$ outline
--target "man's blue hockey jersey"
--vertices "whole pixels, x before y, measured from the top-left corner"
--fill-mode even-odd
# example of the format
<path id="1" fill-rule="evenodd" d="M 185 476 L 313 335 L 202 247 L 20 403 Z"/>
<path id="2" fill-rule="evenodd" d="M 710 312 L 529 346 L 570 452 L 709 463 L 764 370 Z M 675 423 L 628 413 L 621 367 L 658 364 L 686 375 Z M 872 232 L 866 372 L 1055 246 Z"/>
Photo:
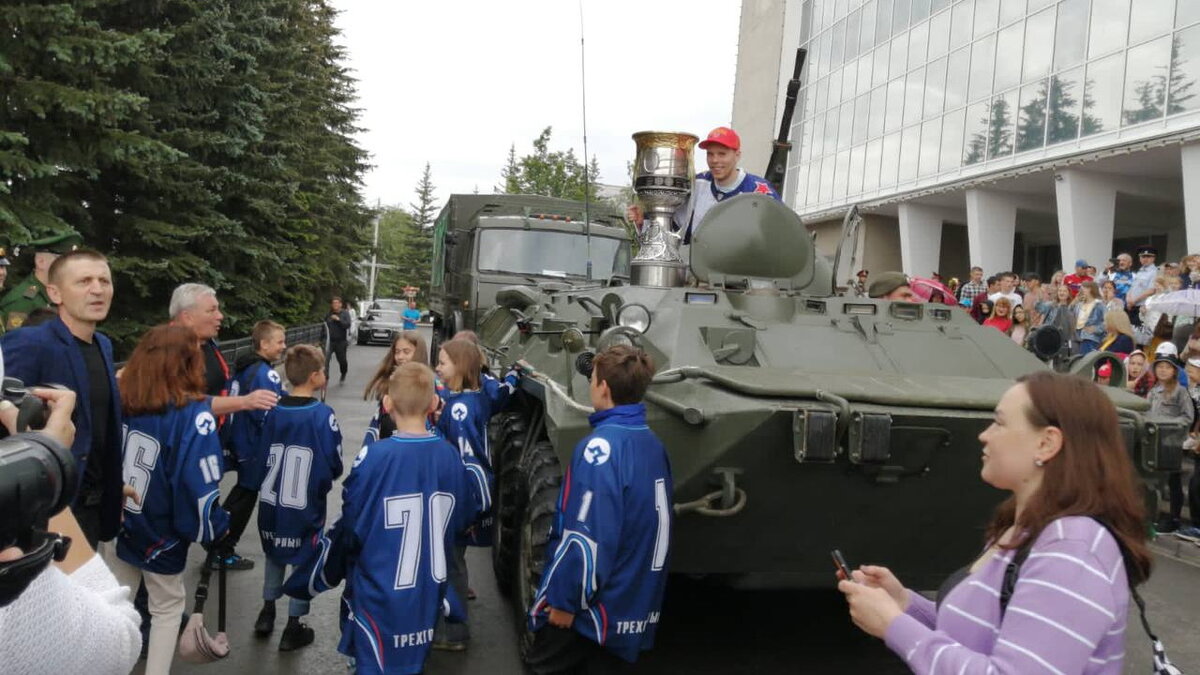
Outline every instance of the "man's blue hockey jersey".
<path id="1" fill-rule="evenodd" d="M 275 562 L 297 565 L 307 554 L 326 524 L 326 497 L 334 482 L 343 472 L 341 453 L 342 435 L 334 411 L 327 405 L 311 397 L 284 397 L 266 419 L 261 436 L 262 453 L 265 458 L 259 501 L 258 525 L 264 552 Z"/>
<path id="2" fill-rule="evenodd" d="M 356 658 L 358 673 L 420 673 L 431 645 L 434 626 L 446 599 L 448 550 L 455 535 L 473 521 L 477 514 L 465 467 L 456 449 L 434 435 L 418 437 L 395 435 L 363 448 L 343 486 L 343 515 L 321 542 L 317 554 L 305 561 L 288 580 L 284 589 L 290 596 L 306 598 L 333 587 L 345 579 L 343 636 L 339 651 Z"/>
<path id="3" fill-rule="evenodd" d="M 534 631 L 544 625 L 550 607 L 575 614 L 573 629 L 630 662 L 653 645 L 667 576 L 673 489 L 670 467 L 664 447 L 646 424 L 644 404 L 633 404 L 594 413 L 589 419 L 595 430 L 577 446 L 563 482 L 556 519 L 547 551 L 554 551 L 546 563 L 542 583 L 531 610 L 530 623 Z"/>
<path id="4" fill-rule="evenodd" d="M 455 392 L 443 388 L 437 391 L 445 403 L 437 425 L 438 432 L 459 450 L 464 462 L 479 485 L 479 494 L 484 498 L 479 505 L 482 515 L 459 541 L 460 545 L 491 546 L 494 515 L 491 510 L 491 493 L 494 482 L 494 472 L 487 435 L 488 422 L 494 413 L 500 411 L 514 390 L 519 376 L 511 371 L 502 381 L 485 374 L 481 381 L 481 389 Z M 472 458 L 478 461 L 476 466 L 468 460 Z"/>
<path id="5" fill-rule="evenodd" d="M 780 197 L 767 180 L 738 168 L 739 181 L 733 188 L 727 189 L 718 188 L 710 170 L 696 174 L 689 203 L 676 210 L 673 216 L 673 229 L 682 233 L 684 244 L 690 244 L 692 236 L 710 209 L 718 203 L 741 194 L 752 193 L 764 194 L 781 202 Z"/>
<path id="6" fill-rule="evenodd" d="M 258 490 L 264 478 L 262 471 L 265 459 L 258 454 L 262 448 L 259 441 L 264 423 L 270 411 L 262 410 L 250 410 L 231 414 L 226 421 L 228 445 L 238 463 L 238 485 L 246 489 Z M 268 362 L 255 353 L 249 363 L 239 363 L 239 368 L 230 385 L 229 396 L 243 395 L 259 389 L 266 389 L 283 396 L 283 389 L 280 376 Z"/>
<path id="7" fill-rule="evenodd" d="M 184 569 L 189 542 L 207 544 L 220 539 L 228 531 L 229 515 L 217 505 L 222 456 L 216 421 L 207 398 L 159 414 L 138 416 L 126 420 L 123 449 L 123 475 L 125 484 L 133 487 L 140 496 L 140 505 L 129 499 L 125 501 L 123 526 L 117 538 L 117 554 L 122 560 L 148 571 L 163 574 L 176 574 Z"/>

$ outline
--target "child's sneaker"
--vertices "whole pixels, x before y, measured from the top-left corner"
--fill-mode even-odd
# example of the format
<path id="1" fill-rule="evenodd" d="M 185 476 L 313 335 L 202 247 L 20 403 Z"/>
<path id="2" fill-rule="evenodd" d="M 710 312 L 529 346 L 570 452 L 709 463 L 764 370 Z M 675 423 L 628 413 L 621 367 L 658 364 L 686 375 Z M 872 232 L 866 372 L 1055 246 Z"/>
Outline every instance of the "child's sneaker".
<path id="1" fill-rule="evenodd" d="M 1182 527 L 1173 533 L 1175 537 L 1197 543 L 1200 543 L 1200 527 L 1192 525 L 1188 526 Z"/>
<path id="2" fill-rule="evenodd" d="M 254 633 L 256 636 L 263 637 L 270 635 L 273 631 L 274 625 L 276 618 L 275 606 L 273 602 L 265 603 L 258 616 L 254 625 Z"/>
<path id="3" fill-rule="evenodd" d="M 282 652 L 292 651 L 308 645 L 313 642 L 315 637 L 314 630 L 310 627 L 300 622 L 298 617 L 289 617 L 288 623 L 282 634 L 278 649 Z"/>

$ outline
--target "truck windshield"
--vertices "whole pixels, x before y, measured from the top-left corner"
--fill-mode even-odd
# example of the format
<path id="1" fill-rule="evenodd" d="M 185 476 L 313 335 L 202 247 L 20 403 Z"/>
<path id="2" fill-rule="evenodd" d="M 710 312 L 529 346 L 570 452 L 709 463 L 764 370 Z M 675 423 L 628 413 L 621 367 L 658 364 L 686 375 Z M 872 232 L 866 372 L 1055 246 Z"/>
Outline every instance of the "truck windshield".
<path id="1" fill-rule="evenodd" d="M 479 271 L 485 271 L 555 277 L 586 277 L 587 239 L 582 234 L 535 230 L 489 229 L 481 232 L 479 244 Z M 629 277 L 630 247 L 627 241 L 605 237 L 591 236 L 591 252 L 594 279 L 607 279 L 615 275 Z"/>

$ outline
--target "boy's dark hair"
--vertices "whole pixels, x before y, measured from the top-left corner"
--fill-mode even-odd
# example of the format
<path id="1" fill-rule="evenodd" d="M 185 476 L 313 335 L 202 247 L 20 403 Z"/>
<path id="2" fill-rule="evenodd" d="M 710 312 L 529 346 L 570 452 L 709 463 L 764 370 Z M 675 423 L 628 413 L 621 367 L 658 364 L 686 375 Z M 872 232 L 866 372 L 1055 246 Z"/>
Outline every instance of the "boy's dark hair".
<path id="1" fill-rule="evenodd" d="M 307 383 L 310 378 L 314 373 L 323 371 L 325 366 L 324 354 L 320 348 L 306 344 L 300 344 L 289 348 L 285 354 L 284 365 L 285 375 L 289 383 L 293 386 L 301 386 Z"/>
<path id="2" fill-rule="evenodd" d="M 986 279 L 986 285 L 990 286 L 999 283 L 1000 277 L 996 275 L 992 275 Z"/>
<path id="3" fill-rule="evenodd" d="M 387 394 L 391 400 L 393 414 L 403 417 L 421 416 L 427 411 L 435 393 L 434 386 L 434 373 L 428 366 L 415 362 L 409 362 L 397 367 L 388 380 L 388 389 Z"/>
<path id="4" fill-rule="evenodd" d="M 1042 281 L 1040 275 L 1036 273 L 1031 272 L 1024 275 L 1024 282 L 1036 281 L 1040 283 Z"/>
<path id="5" fill-rule="evenodd" d="M 260 320 L 254 325 L 251 335 L 252 343 L 256 352 L 262 348 L 262 343 L 276 331 L 286 332 L 284 326 L 271 320 Z"/>
<path id="6" fill-rule="evenodd" d="M 627 345 L 617 345 L 604 350 L 594 358 L 593 364 L 596 380 L 607 382 L 614 404 L 621 405 L 637 403 L 641 401 L 655 372 L 655 366 L 650 356 L 643 351 Z"/>

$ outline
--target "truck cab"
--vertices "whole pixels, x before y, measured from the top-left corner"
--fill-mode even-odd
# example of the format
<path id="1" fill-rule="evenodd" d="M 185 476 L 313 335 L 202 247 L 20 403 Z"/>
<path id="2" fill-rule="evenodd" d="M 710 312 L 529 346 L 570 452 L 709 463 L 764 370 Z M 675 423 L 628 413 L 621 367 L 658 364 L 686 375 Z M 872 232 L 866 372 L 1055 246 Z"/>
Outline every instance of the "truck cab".
<path id="1" fill-rule="evenodd" d="M 452 195 L 434 223 L 430 300 L 435 346 L 461 329 L 475 329 L 477 319 L 495 304 L 496 291 L 513 284 L 550 286 L 555 288 L 605 286 L 629 281 L 631 250 L 630 230 L 622 214 L 607 204 L 593 203 L 588 206 L 590 229 L 585 224 L 583 202 L 530 195 Z"/>

